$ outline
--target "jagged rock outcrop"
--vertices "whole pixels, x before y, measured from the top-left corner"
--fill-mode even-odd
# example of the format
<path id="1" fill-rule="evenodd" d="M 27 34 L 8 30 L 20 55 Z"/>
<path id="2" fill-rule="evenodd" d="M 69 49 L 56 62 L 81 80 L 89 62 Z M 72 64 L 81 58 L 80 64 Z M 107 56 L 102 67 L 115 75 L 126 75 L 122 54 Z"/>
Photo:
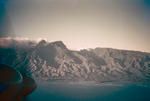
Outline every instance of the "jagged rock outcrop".
<path id="1" fill-rule="evenodd" d="M 46 80 L 57 80 L 78 81 L 93 81 L 97 82 L 116 81 L 145 82 L 149 82 L 150 80 L 150 53 L 140 52 L 134 51 L 120 50 L 108 48 L 99 48 L 87 50 L 86 49 L 78 51 L 74 51 L 70 50 L 64 45 L 62 41 L 58 41 L 50 43 L 45 41 L 46 40 L 43 40 L 38 43 L 31 46 L 25 48 L 25 49 L 21 47 L 1 47 L 0 50 L 0 63 L 4 63 L 12 66 L 17 68 L 22 72 L 26 74 L 31 75 L 35 78 Z"/>

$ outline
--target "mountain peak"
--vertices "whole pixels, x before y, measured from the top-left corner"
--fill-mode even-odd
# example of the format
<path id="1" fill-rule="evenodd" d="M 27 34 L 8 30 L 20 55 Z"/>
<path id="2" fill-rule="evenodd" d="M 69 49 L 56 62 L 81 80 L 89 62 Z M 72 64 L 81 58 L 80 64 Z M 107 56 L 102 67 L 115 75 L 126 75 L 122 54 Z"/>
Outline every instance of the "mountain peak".
<path id="1" fill-rule="evenodd" d="M 66 45 L 61 41 L 56 41 L 51 43 L 50 44 L 63 48 L 66 48 Z"/>
<path id="2" fill-rule="evenodd" d="M 48 43 L 44 40 L 42 40 L 38 43 L 41 44 L 45 44 Z"/>
<path id="3" fill-rule="evenodd" d="M 37 45 L 37 47 L 41 47 L 46 45 L 48 43 L 44 40 L 43 40 L 39 41 L 39 43 Z"/>

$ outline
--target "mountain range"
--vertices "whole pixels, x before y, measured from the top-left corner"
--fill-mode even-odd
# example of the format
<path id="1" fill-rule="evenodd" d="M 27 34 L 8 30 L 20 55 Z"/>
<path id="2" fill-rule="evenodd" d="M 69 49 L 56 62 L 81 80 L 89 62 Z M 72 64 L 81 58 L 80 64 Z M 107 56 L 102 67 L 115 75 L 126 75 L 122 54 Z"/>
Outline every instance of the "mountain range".
<path id="1" fill-rule="evenodd" d="M 27 40 L 23 40 L 5 39 L 1 39 L 0 42 L 0 63 L 9 65 L 20 71 L 22 74 L 29 75 L 36 79 L 52 81 L 58 80 L 69 81 L 83 81 L 106 82 L 141 82 L 149 82 L 150 80 L 150 53 L 136 51 L 122 50 L 115 49 L 109 48 L 101 48 L 89 49 L 85 49 L 78 51 L 68 49 L 65 44 L 61 41 L 49 42 L 42 40 L 40 42 L 36 42 Z"/>

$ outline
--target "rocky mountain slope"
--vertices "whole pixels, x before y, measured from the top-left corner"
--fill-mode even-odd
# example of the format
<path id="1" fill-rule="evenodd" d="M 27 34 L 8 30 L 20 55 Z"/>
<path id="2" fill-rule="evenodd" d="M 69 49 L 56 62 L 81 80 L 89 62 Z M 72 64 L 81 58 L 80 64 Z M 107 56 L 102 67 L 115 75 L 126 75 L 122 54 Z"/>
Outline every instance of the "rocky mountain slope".
<path id="1" fill-rule="evenodd" d="M 115 81 L 148 82 L 150 81 L 150 53 L 140 52 L 134 51 L 120 50 L 108 48 L 98 48 L 87 50 L 74 51 L 70 50 L 64 45 L 62 41 L 51 42 L 51 43 L 44 41 L 46 40 L 42 40 L 38 43 L 35 43 L 31 41 L 23 41 L 11 40 L 11 42 L 7 40 L 1 40 L 0 43 L 0 63 L 3 64 L 7 64 L 14 67 L 23 73 L 27 75 L 30 75 L 37 79 L 48 80 L 54 80 L 77 81 L 91 81 L 100 82 Z M 7 43 L 12 43 L 10 44 Z"/>

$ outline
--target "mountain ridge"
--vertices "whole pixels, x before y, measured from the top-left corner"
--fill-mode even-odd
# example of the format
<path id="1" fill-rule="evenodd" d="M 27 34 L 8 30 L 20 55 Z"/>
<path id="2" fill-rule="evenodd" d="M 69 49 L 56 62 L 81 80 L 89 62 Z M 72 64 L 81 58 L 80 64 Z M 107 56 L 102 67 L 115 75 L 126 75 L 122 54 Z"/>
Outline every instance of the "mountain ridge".
<path id="1" fill-rule="evenodd" d="M 23 47 L 9 47 L 10 49 L 9 51 L 8 47 L 0 47 L 0 63 L 7 64 L 13 66 L 17 69 L 18 69 L 28 75 L 30 75 L 34 78 L 45 80 L 57 80 L 78 81 L 93 81 L 97 82 L 112 81 L 124 81 L 141 82 L 139 81 L 145 82 L 149 82 L 150 80 L 150 53 L 144 52 L 126 50 L 122 50 L 107 48 L 98 48 L 86 50 L 86 49 L 78 51 L 73 50 L 69 50 L 63 42 L 61 41 L 52 42 L 50 43 L 44 40 L 42 40 L 36 44 L 29 47 L 29 49 L 20 49 Z"/>

